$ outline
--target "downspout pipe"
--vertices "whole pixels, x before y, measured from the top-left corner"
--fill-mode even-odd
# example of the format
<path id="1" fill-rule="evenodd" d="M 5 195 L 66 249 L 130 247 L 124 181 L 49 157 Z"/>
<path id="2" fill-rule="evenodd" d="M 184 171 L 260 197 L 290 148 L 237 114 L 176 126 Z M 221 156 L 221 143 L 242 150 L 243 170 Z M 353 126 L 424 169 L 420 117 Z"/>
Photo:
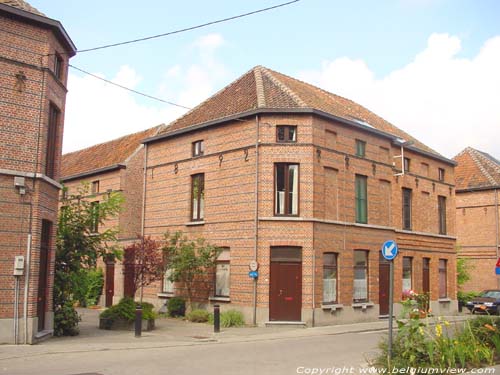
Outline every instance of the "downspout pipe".
<path id="1" fill-rule="evenodd" d="M 500 258 L 499 250 L 500 242 L 499 236 L 500 232 L 500 228 L 499 227 L 500 223 L 499 216 L 499 208 L 498 193 L 498 189 L 494 189 L 495 195 L 495 233 L 496 239 L 495 244 L 496 242 L 496 249 L 495 247 L 497 260 Z M 498 276 L 497 279 L 497 284 L 500 289 L 500 276 Z"/>
<path id="2" fill-rule="evenodd" d="M 259 172 L 259 148 L 260 126 L 260 121 L 258 113 L 255 118 L 256 129 L 255 150 L 255 202 L 254 235 L 254 261 L 257 262 L 258 256 L 258 214 L 259 192 L 258 188 Z M 252 322 L 255 327 L 257 324 L 257 278 L 253 278 L 253 307 Z"/>
<path id="3" fill-rule="evenodd" d="M 142 198 L 141 233 L 141 241 L 143 241 L 144 243 L 145 225 L 145 220 L 146 198 L 146 193 L 147 171 L 147 167 L 148 149 L 148 145 L 144 143 L 144 155 L 143 168 L 144 168 L 143 175 L 143 185 Z M 145 287 L 141 286 L 140 293 L 140 300 L 142 304 L 143 298 L 144 288 Z"/>

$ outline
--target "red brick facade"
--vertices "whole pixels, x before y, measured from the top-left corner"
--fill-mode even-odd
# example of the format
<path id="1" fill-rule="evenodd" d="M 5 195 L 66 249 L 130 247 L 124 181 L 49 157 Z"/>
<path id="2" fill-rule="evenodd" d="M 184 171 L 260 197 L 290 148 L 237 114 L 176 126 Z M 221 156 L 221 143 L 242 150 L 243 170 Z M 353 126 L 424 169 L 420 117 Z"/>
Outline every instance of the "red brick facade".
<path id="1" fill-rule="evenodd" d="M 230 297 L 210 300 L 222 303 L 224 309 L 237 308 L 245 314 L 247 322 L 262 324 L 270 320 L 272 248 L 276 246 L 300 247 L 301 263 L 300 320 L 310 325 L 332 324 L 376 319 L 379 315 L 379 261 L 381 244 L 390 238 L 399 243 L 400 254 L 395 261 L 395 295 L 397 301 L 402 293 L 402 257 L 412 257 L 411 288 L 422 292 L 422 258 L 430 258 L 430 287 L 431 305 L 435 312 L 448 314 L 456 311 L 456 284 L 454 163 L 427 149 L 412 147 L 405 149 L 405 156 L 411 160 L 410 171 L 403 176 L 396 176 L 401 163 L 395 158 L 401 151 L 395 136 L 385 131 L 377 131 L 363 119 L 368 126 L 357 126 L 357 121 L 350 121 L 306 108 L 330 104 L 321 97 L 328 94 L 285 76 L 265 70 L 270 85 L 286 84 L 281 93 L 254 94 L 258 101 L 286 100 L 303 105 L 300 110 L 263 106 L 249 114 L 220 119 L 216 110 L 229 111 L 232 104 L 224 105 L 224 96 L 230 96 L 233 103 L 240 103 L 240 98 L 231 92 L 246 91 L 242 103 L 253 96 L 247 85 L 255 84 L 247 74 L 174 123 L 162 134 L 147 141 L 147 169 L 145 207 L 145 234 L 159 238 L 167 231 L 183 230 L 191 238 L 201 237 L 218 246 L 230 248 Z M 299 164 L 298 213 L 294 216 L 275 216 L 275 167 L 277 162 Z M 353 303 L 354 250 L 368 251 L 368 297 L 363 303 Z M 337 300 L 335 304 L 323 305 L 323 258 L 327 252 L 337 253 Z M 204 173 L 204 220 L 191 221 L 191 176 Z M 367 224 L 355 223 L 355 175 L 367 176 Z M 412 188 L 412 230 L 402 230 L 402 188 Z M 278 125 L 297 125 L 297 140 L 292 143 L 277 143 Z M 254 305 L 254 281 L 248 276 L 249 264 L 255 257 L 260 265 Z M 445 233 L 440 234 L 438 203 L 439 195 L 446 201 Z M 147 288 L 146 298 L 157 303 L 161 287 L 157 284 Z M 192 157 L 192 143 L 199 140 L 204 141 L 204 155 Z M 366 142 L 365 156 L 356 156 L 356 139 Z M 446 269 L 440 273 L 445 286 L 439 287 L 439 260 L 446 260 Z M 265 68 L 256 67 L 251 73 L 256 75 L 258 92 L 260 70 Z M 353 102 L 351 109 L 365 115 L 364 109 Z M 214 109 L 213 121 L 204 117 Z M 439 178 L 439 168 L 445 170 L 444 179 Z M 373 123 L 383 121 L 371 114 Z M 400 131 L 383 123 L 392 132 Z M 189 123 L 189 118 L 205 123 Z"/>
<path id="2" fill-rule="evenodd" d="M 456 168 L 457 184 L 456 197 L 457 201 L 456 212 L 458 257 L 466 259 L 471 279 L 463 287 L 463 291 L 479 291 L 487 289 L 498 289 L 500 286 L 498 277 L 495 273 L 495 266 L 500 253 L 500 227 L 499 220 L 500 210 L 499 205 L 500 193 L 500 163 L 489 155 L 469 147 L 454 158 L 458 163 Z"/>
<path id="3" fill-rule="evenodd" d="M 67 77 L 68 59 L 75 54 L 75 48 L 59 22 L 49 19 L 37 12 L 33 13 L 6 5 L 0 0 L 0 72 L 1 97 L 0 120 L 0 188 L 2 192 L 0 200 L 0 271 L 1 284 L 0 321 L 0 343 L 31 343 L 37 338 L 51 333 L 53 325 L 52 293 L 55 228 L 57 224 L 58 197 L 60 185 L 58 184 L 62 143 Z M 15 256 L 24 256 L 24 275 L 13 277 Z M 43 267 L 46 277 L 40 277 L 40 253 L 47 254 L 47 266 Z M 46 243 L 41 244 L 42 221 L 49 223 Z M 55 71 L 55 57 L 57 53 L 59 64 L 59 76 Z M 39 279 L 45 280 L 46 288 L 40 290 Z M 24 181 L 18 180 L 20 187 L 14 184 L 15 177 L 22 177 Z M 56 115 L 50 118 L 51 107 Z"/>

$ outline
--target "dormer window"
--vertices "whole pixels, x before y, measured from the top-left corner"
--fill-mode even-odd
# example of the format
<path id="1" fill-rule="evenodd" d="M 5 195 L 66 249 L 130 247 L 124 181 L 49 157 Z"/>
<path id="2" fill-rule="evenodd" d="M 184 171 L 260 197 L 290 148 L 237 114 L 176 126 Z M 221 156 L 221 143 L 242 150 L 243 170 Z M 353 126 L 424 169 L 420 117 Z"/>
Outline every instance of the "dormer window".
<path id="1" fill-rule="evenodd" d="M 280 143 L 295 143 L 297 140 L 297 126 L 281 125 L 277 127 L 277 142 Z"/>
<path id="2" fill-rule="evenodd" d="M 204 144 L 203 140 L 199 140 L 192 143 L 192 156 L 195 157 L 202 156 L 204 153 Z"/>

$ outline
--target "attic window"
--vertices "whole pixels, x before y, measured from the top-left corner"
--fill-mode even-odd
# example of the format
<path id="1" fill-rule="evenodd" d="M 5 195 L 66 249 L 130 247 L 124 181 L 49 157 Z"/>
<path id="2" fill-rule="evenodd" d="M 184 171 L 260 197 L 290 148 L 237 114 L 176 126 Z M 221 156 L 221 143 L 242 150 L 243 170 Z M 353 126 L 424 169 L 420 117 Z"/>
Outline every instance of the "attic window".
<path id="1" fill-rule="evenodd" d="M 63 61 L 62 57 L 58 54 L 56 53 L 54 56 L 54 73 L 56 77 L 60 80 L 62 79 L 63 65 Z"/>
<path id="2" fill-rule="evenodd" d="M 192 156 L 195 157 L 202 156 L 204 153 L 204 145 L 203 140 L 199 140 L 192 143 Z"/>
<path id="3" fill-rule="evenodd" d="M 439 181 L 443 182 L 445 178 L 445 170 L 443 168 L 439 168 L 438 171 L 438 177 Z"/>
<path id="4" fill-rule="evenodd" d="M 95 180 L 97 181 L 93 181 L 92 184 L 91 190 L 92 194 L 96 194 L 99 193 L 99 180 Z"/>
<path id="5" fill-rule="evenodd" d="M 297 126 L 281 125 L 276 127 L 277 131 L 277 142 L 282 143 L 295 143 L 297 140 Z"/>

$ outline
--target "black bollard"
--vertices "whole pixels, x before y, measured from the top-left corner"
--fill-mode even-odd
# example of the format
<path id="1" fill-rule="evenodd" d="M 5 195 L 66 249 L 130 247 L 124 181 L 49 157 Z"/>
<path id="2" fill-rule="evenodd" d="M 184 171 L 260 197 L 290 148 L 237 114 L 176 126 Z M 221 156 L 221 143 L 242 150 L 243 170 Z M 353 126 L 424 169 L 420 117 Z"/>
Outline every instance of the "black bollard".
<path id="1" fill-rule="evenodd" d="M 214 331 L 215 333 L 219 333 L 220 331 L 220 306 L 216 304 L 214 306 Z"/>
<path id="2" fill-rule="evenodd" d="M 136 305 L 135 324 L 135 337 L 141 337 L 142 331 L 142 306 L 139 304 Z"/>

